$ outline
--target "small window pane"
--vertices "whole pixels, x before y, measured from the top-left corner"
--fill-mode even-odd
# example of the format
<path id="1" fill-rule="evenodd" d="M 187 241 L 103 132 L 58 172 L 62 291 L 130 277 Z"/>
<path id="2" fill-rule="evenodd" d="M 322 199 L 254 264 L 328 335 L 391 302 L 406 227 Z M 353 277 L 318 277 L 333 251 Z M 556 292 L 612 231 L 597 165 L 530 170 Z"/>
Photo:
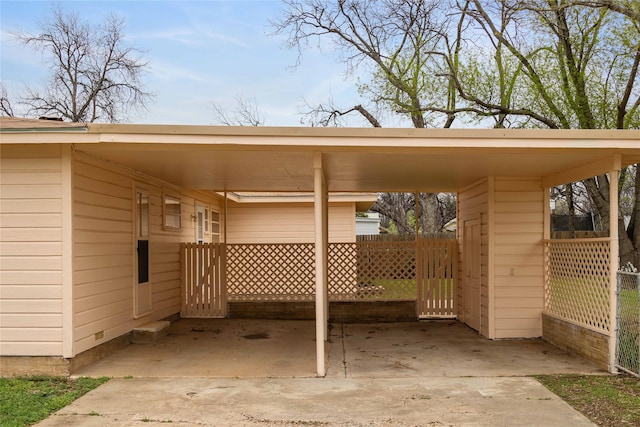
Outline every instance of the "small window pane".
<path id="1" fill-rule="evenodd" d="M 164 228 L 179 229 L 181 228 L 181 207 L 180 200 L 169 196 L 164 196 Z"/>

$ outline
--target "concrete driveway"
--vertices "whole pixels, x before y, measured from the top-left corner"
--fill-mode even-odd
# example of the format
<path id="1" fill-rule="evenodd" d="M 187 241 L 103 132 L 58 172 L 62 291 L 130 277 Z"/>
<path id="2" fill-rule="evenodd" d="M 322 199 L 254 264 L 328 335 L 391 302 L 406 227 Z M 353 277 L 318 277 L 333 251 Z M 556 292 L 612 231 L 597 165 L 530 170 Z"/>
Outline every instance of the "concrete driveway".
<path id="1" fill-rule="evenodd" d="M 327 378 L 314 378 L 315 360 L 314 323 L 303 321 L 181 320 L 174 324 L 168 337 L 154 345 L 132 345 L 81 371 L 77 375 L 116 377 L 39 424 L 43 426 L 164 426 L 168 424 L 186 426 L 564 426 L 592 426 L 588 420 L 527 375 L 539 373 L 601 373 L 595 367 L 540 340 L 518 340 L 488 341 L 456 321 L 444 321 L 386 324 L 337 324 L 332 327 L 328 358 L 329 371 Z"/>

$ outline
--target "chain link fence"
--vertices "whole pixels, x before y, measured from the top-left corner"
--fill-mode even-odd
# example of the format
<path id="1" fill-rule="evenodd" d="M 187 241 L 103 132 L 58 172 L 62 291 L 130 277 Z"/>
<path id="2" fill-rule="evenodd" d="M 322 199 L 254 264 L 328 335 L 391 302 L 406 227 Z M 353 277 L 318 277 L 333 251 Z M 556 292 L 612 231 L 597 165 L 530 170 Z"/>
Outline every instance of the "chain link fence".
<path id="1" fill-rule="evenodd" d="M 640 377 L 640 273 L 618 271 L 617 276 L 617 329 L 616 352 L 616 367 L 635 376 Z"/>

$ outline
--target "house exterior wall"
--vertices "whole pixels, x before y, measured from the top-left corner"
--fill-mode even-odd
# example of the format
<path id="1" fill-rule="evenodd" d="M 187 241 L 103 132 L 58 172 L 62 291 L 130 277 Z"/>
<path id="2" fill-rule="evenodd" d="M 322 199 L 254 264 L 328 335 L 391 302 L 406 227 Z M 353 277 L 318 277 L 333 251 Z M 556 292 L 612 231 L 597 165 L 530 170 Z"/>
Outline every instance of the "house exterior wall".
<path id="1" fill-rule="evenodd" d="M 487 336 L 489 328 L 489 255 L 489 212 L 490 198 L 492 194 L 492 179 L 484 179 L 458 192 L 458 237 L 460 251 L 459 256 L 459 262 L 457 310 L 459 319 L 465 321 L 464 316 L 465 308 L 464 283 L 464 225 L 465 221 L 479 219 L 481 227 L 481 306 L 480 333 Z"/>
<path id="2" fill-rule="evenodd" d="M 376 235 L 380 234 L 380 219 L 377 213 L 373 214 L 368 212 L 368 217 L 356 217 L 356 235 Z"/>
<path id="3" fill-rule="evenodd" d="M 298 203 L 294 204 L 274 203 L 230 203 L 228 205 L 227 243 L 313 243 L 315 238 L 314 229 L 314 212 L 312 204 Z M 329 242 L 355 242 L 355 203 L 329 203 Z"/>
<path id="4" fill-rule="evenodd" d="M 494 286 L 493 293 L 495 308 L 495 327 L 493 333 L 494 338 L 542 337 L 542 319 L 541 314 L 544 307 L 544 249 L 543 245 L 544 215 L 544 193 L 540 178 L 515 178 L 495 177 L 493 250 L 494 274 Z"/>
<path id="5" fill-rule="evenodd" d="M 215 196 L 197 192 L 183 190 L 154 179 L 81 154 L 76 154 L 73 166 L 73 254 L 73 319 L 74 355 L 129 332 L 134 328 L 150 321 L 162 319 L 179 312 L 181 308 L 180 243 L 195 240 L 195 223 L 193 219 L 196 202 L 220 211 L 221 203 Z M 134 243 L 134 199 L 136 189 L 142 189 L 149 194 L 150 207 L 149 254 L 149 279 L 152 291 L 152 312 L 139 318 L 134 317 L 135 248 Z M 163 198 L 165 194 L 181 200 L 181 228 L 177 230 L 163 229 Z"/>
<path id="6" fill-rule="evenodd" d="M 22 355 L 47 356 L 63 354 L 63 182 L 61 146 L 56 145 L 26 146 L 22 145 L 0 145 L 0 274 L 0 352 L 2 356 Z"/>

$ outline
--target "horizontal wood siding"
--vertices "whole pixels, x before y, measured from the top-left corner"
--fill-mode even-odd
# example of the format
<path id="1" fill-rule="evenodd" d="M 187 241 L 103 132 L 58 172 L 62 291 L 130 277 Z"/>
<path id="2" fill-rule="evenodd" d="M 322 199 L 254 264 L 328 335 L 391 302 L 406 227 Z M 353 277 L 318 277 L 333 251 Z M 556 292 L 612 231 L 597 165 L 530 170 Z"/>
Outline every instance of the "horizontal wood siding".
<path id="1" fill-rule="evenodd" d="M 495 304 L 495 338 L 538 337 L 542 335 L 542 320 L 541 315 L 544 303 L 543 256 L 543 193 L 541 182 L 538 178 L 495 178 L 494 262 Z"/>
<path id="2" fill-rule="evenodd" d="M 217 210 L 222 206 L 218 197 L 212 194 L 183 190 L 123 168 L 77 153 L 74 165 L 74 260 L 73 265 L 74 273 L 74 350 L 76 354 L 126 333 L 136 327 L 153 320 L 158 320 L 179 312 L 181 307 L 180 293 L 181 289 L 179 248 L 180 242 L 195 241 L 195 223 L 193 219 L 196 201 Z M 133 213 L 135 187 L 148 191 L 150 198 L 150 225 L 149 270 L 152 293 L 152 313 L 135 319 L 133 294 L 134 278 L 134 236 Z M 164 193 L 181 200 L 181 228 L 177 230 L 164 229 L 162 203 Z"/>
<path id="3" fill-rule="evenodd" d="M 0 354 L 4 356 L 63 356 L 62 320 L 62 175 L 61 148 L 56 145 L 21 146 L 17 145 L 1 145 L 0 151 Z"/>
<path id="4" fill-rule="evenodd" d="M 480 218 L 481 224 L 481 333 L 486 333 L 488 329 L 489 319 L 488 301 L 489 297 L 488 285 L 489 281 L 488 274 L 488 259 L 489 255 L 488 240 L 489 227 L 488 223 L 489 201 L 489 184 L 488 180 L 483 180 L 458 192 L 458 237 L 460 252 L 459 251 L 458 276 L 458 317 L 464 321 L 464 272 L 463 268 L 464 264 L 464 236 L 463 229 L 465 221 L 476 218 Z"/>
<path id="5" fill-rule="evenodd" d="M 74 166 L 74 192 L 74 219 L 73 224 L 74 246 L 73 278 L 74 288 L 73 292 L 74 352 L 79 353 L 93 346 L 114 338 L 128 331 L 126 325 L 132 314 L 132 294 L 133 260 L 132 179 L 111 166 L 77 154 Z"/>
<path id="6" fill-rule="evenodd" d="M 227 243 L 313 243 L 315 238 L 314 231 L 314 212 L 312 204 L 244 204 L 230 203 L 228 207 Z M 355 242 L 355 203 L 329 203 L 329 242 Z"/>

